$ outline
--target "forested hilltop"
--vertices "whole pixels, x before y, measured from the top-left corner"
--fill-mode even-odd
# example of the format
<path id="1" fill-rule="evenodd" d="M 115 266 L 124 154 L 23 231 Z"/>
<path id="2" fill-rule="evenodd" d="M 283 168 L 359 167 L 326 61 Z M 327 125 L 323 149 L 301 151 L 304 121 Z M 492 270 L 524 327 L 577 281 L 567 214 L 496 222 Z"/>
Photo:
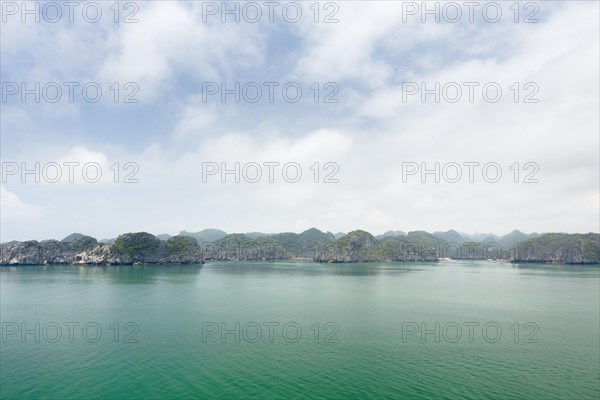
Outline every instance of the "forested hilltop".
<path id="1" fill-rule="evenodd" d="M 246 234 L 228 234 L 222 231 L 213 229 L 193 233 L 184 231 L 175 236 L 164 234 L 155 236 L 145 232 L 123 234 L 116 238 L 99 241 L 92 237 L 76 233 L 61 240 L 10 242 L 1 244 L 0 265 L 78 264 L 157 264 L 202 263 L 206 261 L 268 261 L 301 259 L 327 263 L 417 261 L 437 261 L 441 259 L 481 260 L 488 259 L 515 262 L 529 262 L 583 264 L 600 263 L 600 233 L 576 234 L 555 233 L 535 234 L 525 234 L 516 230 L 502 237 L 491 235 L 469 235 L 453 231 L 428 233 L 424 231 L 390 231 L 376 237 L 366 231 L 356 230 L 346 234 L 325 232 L 312 228 L 299 234 L 290 232 L 273 234 L 255 232 Z"/>

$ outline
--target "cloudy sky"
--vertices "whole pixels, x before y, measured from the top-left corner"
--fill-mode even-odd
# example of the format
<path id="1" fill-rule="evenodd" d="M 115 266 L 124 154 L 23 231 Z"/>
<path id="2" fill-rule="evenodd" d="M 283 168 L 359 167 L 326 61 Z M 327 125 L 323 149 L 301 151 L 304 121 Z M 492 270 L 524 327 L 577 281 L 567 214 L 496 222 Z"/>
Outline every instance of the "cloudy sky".
<path id="1" fill-rule="evenodd" d="M 126 232 L 174 233 L 215 227 L 230 232 L 302 231 L 313 226 L 334 232 L 364 229 L 377 234 L 389 230 L 449 230 L 503 234 L 517 228 L 526 232 L 586 232 L 599 230 L 599 98 L 599 3 L 594 1 L 566 1 L 478 3 L 474 6 L 429 2 L 425 11 L 421 2 L 382 1 L 235 3 L 170 1 L 136 2 L 82 2 L 70 9 L 60 3 L 27 3 L 3 1 L 1 35 L 2 116 L 1 121 L 1 241 L 60 238 L 77 231 L 105 239 Z"/>

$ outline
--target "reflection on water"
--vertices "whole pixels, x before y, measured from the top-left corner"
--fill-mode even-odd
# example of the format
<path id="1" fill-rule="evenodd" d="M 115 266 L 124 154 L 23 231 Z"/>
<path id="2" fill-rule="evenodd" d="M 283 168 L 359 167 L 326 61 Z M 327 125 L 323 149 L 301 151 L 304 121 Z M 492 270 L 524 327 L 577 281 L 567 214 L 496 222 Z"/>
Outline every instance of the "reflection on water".
<path id="1" fill-rule="evenodd" d="M 460 261 L 433 263 L 393 262 L 389 263 L 324 263 L 302 262 L 211 262 L 204 264 L 128 265 L 44 265 L 22 266 L 0 266 L 0 273 L 4 273 L 2 279 L 11 280 L 11 273 L 30 275 L 36 278 L 41 278 L 47 275 L 55 277 L 60 274 L 110 278 L 114 283 L 150 283 L 161 278 L 183 278 L 187 275 L 199 275 L 205 267 L 214 273 L 226 275 L 252 276 L 283 275 L 300 275 L 313 276 L 328 275 L 351 276 L 373 276 L 385 274 L 400 274 L 410 272 L 424 272 L 439 269 L 447 270 L 459 268 L 466 272 L 470 269 L 503 270 L 513 270 L 522 274 L 568 275 L 572 277 L 595 275 L 600 268 L 600 264 L 584 265 L 578 264 L 574 265 L 537 263 L 517 264 L 482 260 L 472 261 Z"/>
<path id="2" fill-rule="evenodd" d="M 586 277 L 593 276 L 597 276 L 600 268 L 600 264 L 557 264 L 535 263 L 529 263 L 527 264 L 510 264 L 514 269 L 525 275 L 542 274 L 552 276 L 562 276 L 572 278 Z"/>
<path id="3" fill-rule="evenodd" d="M 175 282 L 193 279 L 202 272 L 203 264 L 176 264 L 172 265 L 103 265 L 99 266 L 93 265 L 59 265 L 11 266 L 0 267 L 0 273 L 4 281 L 20 281 L 24 276 L 33 280 L 42 280 L 56 281 L 70 277 L 82 280 L 110 279 L 111 283 L 124 284 L 151 284 L 160 279 L 171 278 Z M 17 277 L 11 274 L 17 274 L 22 276 Z"/>
<path id="4" fill-rule="evenodd" d="M 292 274 L 312 276 L 330 275 L 353 276 L 372 276 L 386 274 L 395 274 L 421 271 L 427 268 L 436 266 L 433 264 L 397 263 L 325 263 L 272 262 L 268 263 L 260 262 L 245 262 L 241 263 L 227 262 L 213 262 L 205 264 L 205 267 L 216 273 L 230 275 L 243 275 L 264 276 L 269 274 L 280 275 L 288 275 Z"/>

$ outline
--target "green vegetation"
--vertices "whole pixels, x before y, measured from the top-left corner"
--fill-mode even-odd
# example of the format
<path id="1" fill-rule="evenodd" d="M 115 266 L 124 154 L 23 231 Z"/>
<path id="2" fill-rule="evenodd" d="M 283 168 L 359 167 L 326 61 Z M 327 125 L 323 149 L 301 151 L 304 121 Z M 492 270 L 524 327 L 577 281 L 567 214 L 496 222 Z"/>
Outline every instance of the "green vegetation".
<path id="1" fill-rule="evenodd" d="M 311 228 L 299 234 L 289 232 L 276 234 L 270 237 L 284 248 L 291 257 L 312 257 L 321 249 L 331 242 L 335 241 L 334 235 L 330 232 L 325 233 L 315 228 Z"/>
<path id="2" fill-rule="evenodd" d="M 71 242 L 70 243 L 72 249 L 79 252 L 81 251 L 90 250 L 94 248 L 98 243 L 98 241 L 94 238 L 90 236 L 83 236 Z"/>
<path id="3" fill-rule="evenodd" d="M 68 236 L 61 241 L 51 240 L 2 243 L 0 265 L 30 264 L 109 263 L 123 264 L 142 263 L 199 263 L 205 260 L 238 261 L 285 260 L 295 258 L 309 258 L 318 262 L 425 261 L 436 261 L 440 258 L 475 260 L 492 258 L 515 262 L 548 262 L 578 264 L 600 263 L 600 233 L 580 234 L 550 233 L 539 235 L 535 234 L 527 235 L 516 230 L 502 237 L 481 236 L 483 241 L 474 240 L 475 236 L 468 237 L 455 231 L 430 233 L 423 231 L 412 231 L 405 235 L 396 234 L 383 235 L 378 238 L 363 230 L 355 230 L 336 239 L 332 233 L 312 228 L 299 234 L 289 232 L 270 235 L 229 234 L 202 247 L 195 238 L 185 235 L 179 235 L 162 240 L 151 234 L 144 232 L 122 234 L 112 243 L 99 243 L 95 238 L 77 233 Z M 501 246 L 502 243 L 512 243 L 512 246 Z M 524 237 L 528 239 L 521 241 L 514 241 Z"/>
<path id="4" fill-rule="evenodd" d="M 513 254 L 512 258 L 516 261 L 531 262 L 564 262 L 576 264 L 583 263 L 600 263 L 600 235 L 595 233 L 581 234 L 548 233 L 539 237 L 518 243 L 512 248 Z"/>
<path id="5" fill-rule="evenodd" d="M 373 261 L 384 261 L 386 258 L 381 247 L 373 235 L 368 232 L 361 230 L 355 230 L 327 245 L 316 256 L 317 261 L 332 262 L 350 262 Z"/>
<path id="6" fill-rule="evenodd" d="M 111 249 L 115 253 L 125 255 L 131 257 L 145 257 L 158 251 L 161 245 L 161 241 L 151 234 L 144 232 L 137 233 L 129 233 L 121 235 L 117 238 Z"/>
<path id="7" fill-rule="evenodd" d="M 74 242 L 81 239 L 85 237 L 86 236 L 80 233 L 73 233 L 61 240 L 61 242 L 65 243 L 69 243 Z"/>
<path id="8" fill-rule="evenodd" d="M 259 237 L 251 238 L 243 234 L 230 234 L 223 238 L 210 244 L 206 247 L 205 256 L 205 260 L 233 260 L 266 260 L 287 259 L 291 257 L 286 251 L 277 241 L 270 237 Z"/>
<path id="9" fill-rule="evenodd" d="M 201 245 L 213 242 L 221 239 L 228 235 L 226 232 L 216 229 L 205 229 L 199 232 L 190 232 L 184 231 L 180 232 L 179 236 L 185 236 L 193 238 L 197 241 L 197 243 Z"/>
<path id="10" fill-rule="evenodd" d="M 461 244 L 468 241 L 468 238 L 465 237 L 458 233 L 458 232 L 454 230 L 450 230 L 446 232 L 435 232 L 431 235 L 446 242 Z"/>
<path id="11" fill-rule="evenodd" d="M 168 255 L 182 255 L 195 253 L 199 253 L 201 249 L 197 242 L 195 238 L 179 235 L 170 238 L 165 241 L 165 248 Z"/>

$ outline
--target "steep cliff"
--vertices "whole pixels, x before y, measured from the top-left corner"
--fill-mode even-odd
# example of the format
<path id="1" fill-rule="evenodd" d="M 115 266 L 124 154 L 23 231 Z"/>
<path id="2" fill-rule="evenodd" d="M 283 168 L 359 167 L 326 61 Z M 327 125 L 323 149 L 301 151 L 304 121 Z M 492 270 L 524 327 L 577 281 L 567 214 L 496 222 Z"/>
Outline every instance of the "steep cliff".
<path id="1" fill-rule="evenodd" d="M 257 261 L 266 260 L 270 261 L 277 260 L 284 260 L 294 257 L 289 252 L 276 241 L 269 237 L 261 237 L 251 238 L 243 234 L 230 234 L 223 238 L 207 245 L 204 250 L 204 256 L 205 260 L 225 261 Z"/>
<path id="2" fill-rule="evenodd" d="M 113 244 L 99 243 L 94 238 L 86 236 L 60 241 L 53 240 L 16 242 L 3 243 L 0 247 L 0 265 L 28 265 L 51 264 L 133 264 L 144 263 L 153 264 L 176 263 L 199 263 L 203 261 L 202 251 L 195 239 L 181 236 L 172 237 L 166 241 L 161 241 L 150 233 L 142 232 L 138 233 L 130 233 L 119 236 Z"/>
<path id="3" fill-rule="evenodd" d="M 511 253 L 510 260 L 514 262 L 548 262 L 578 264 L 591 264 L 600 262 L 600 235 L 595 233 L 581 234 L 548 233 L 539 237 L 518 243 L 511 248 Z"/>
<path id="4" fill-rule="evenodd" d="M 60 241 L 55 240 L 14 242 L 3 243 L 0 247 L 0 265 L 81 264 L 150 264 L 201 263 L 206 260 L 223 261 L 262 261 L 287 260 L 299 257 L 310 258 L 317 262 L 340 263 L 377 261 L 381 262 L 400 261 L 437 261 L 439 257 L 470 260 L 478 260 L 490 258 L 508 260 L 512 262 L 533 262 L 583 264 L 600 263 L 600 235 L 596 233 L 580 234 L 549 233 L 514 244 L 506 248 L 500 247 L 499 243 L 468 242 L 458 243 L 448 241 L 423 231 L 409 232 L 406 236 L 400 235 L 377 239 L 367 231 L 355 230 L 337 239 L 331 234 L 312 228 L 300 234 L 285 233 L 268 236 L 250 237 L 244 234 L 230 234 L 203 247 L 192 237 L 180 235 L 161 240 L 155 236 L 145 232 L 123 234 L 110 243 L 100 243 L 95 238 L 75 233 Z"/>

